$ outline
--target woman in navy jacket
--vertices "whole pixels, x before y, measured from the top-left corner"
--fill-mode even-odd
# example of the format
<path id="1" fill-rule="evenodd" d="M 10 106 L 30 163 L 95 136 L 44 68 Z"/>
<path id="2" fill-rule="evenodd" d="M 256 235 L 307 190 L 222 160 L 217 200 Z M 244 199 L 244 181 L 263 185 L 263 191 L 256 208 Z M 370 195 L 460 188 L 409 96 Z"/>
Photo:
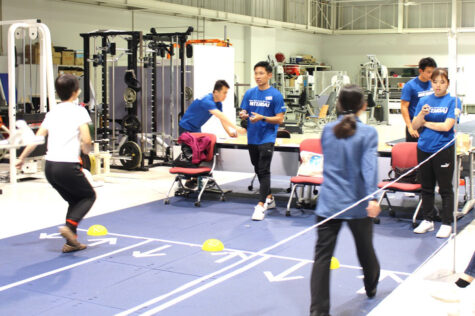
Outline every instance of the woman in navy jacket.
<path id="1" fill-rule="evenodd" d="M 370 298 L 375 296 L 380 272 L 380 267 L 374 249 L 372 240 L 373 232 L 373 224 L 372 217 L 376 217 L 380 211 L 376 197 L 371 195 L 377 190 L 377 153 L 378 137 L 377 132 L 374 128 L 364 124 L 358 119 L 359 115 L 365 111 L 366 107 L 361 89 L 355 85 L 348 85 L 343 87 L 338 97 L 338 110 L 341 114 L 337 121 L 327 124 L 324 128 L 321 138 L 324 159 L 323 182 L 316 212 L 316 221 L 320 222 L 360 200 L 368 196 L 366 200 L 331 220 L 318 227 L 314 262 L 311 279 L 311 303 L 310 312 L 311 316 L 320 316 L 329 315 L 330 305 L 329 292 L 330 264 L 339 231 L 343 222 L 347 222 L 355 240 L 358 258 L 363 269 L 366 294 Z"/>

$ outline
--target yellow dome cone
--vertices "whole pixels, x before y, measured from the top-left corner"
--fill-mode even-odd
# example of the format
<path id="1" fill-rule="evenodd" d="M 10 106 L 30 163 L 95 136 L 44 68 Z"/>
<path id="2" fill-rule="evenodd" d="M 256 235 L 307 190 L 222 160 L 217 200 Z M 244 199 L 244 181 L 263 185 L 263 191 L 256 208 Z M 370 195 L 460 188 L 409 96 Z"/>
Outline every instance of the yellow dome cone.
<path id="1" fill-rule="evenodd" d="M 216 239 L 208 239 L 203 243 L 202 250 L 206 251 L 215 252 L 221 251 L 224 249 L 224 245 L 223 244 L 220 240 Z"/>
<path id="2" fill-rule="evenodd" d="M 90 226 L 87 232 L 88 235 L 95 236 L 103 236 L 108 234 L 108 232 L 106 228 L 102 225 L 94 225 Z"/>
<path id="3" fill-rule="evenodd" d="M 340 264 L 337 258 L 333 257 L 331 258 L 330 269 L 338 269 L 340 266 Z"/>

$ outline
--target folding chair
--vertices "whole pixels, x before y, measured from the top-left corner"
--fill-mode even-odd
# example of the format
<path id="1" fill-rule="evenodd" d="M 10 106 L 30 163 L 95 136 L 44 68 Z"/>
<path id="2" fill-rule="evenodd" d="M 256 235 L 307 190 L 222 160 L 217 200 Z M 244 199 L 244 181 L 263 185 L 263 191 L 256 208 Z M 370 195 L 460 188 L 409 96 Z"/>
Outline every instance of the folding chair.
<path id="1" fill-rule="evenodd" d="M 323 182 L 323 177 L 307 176 L 300 176 L 298 175 L 291 178 L 291 194 L 287 206 L 286 212 L 285 216 L 290 216 L 290 207 L 295 191 L 297 187 L 304 187 L 308 185 L 311 186 L 314 192 L 316 191 L 316 187 L 321 185 Z M 301 142 L 299 149 L 299 152 L 306 151 L 312 152 L 318 154 L 322 154 L 321 142 L 320 139 L 306 139 Z M 300 153 L 299 158 L 300 160 Z"/>
<path id="2" fill-rule="evenodd" d="M 277 132 L 276 138 L 291 138 L 291 136 L 290 132 L 284 129 L 279 129 Z M 251 191 L 253 190 L 253 185 L 257 177 L 257 174 L 254 174 L 253 179 L 252 177 L 251 183 L 248 187 L 248 190 Z"/>
<path id="3" fill-rule="evenodd" d="M 391 151 L 391 167 L 394 168 L 407 169 L 415 167 L 418 163 L 417 158 L 417 142 L 402 142 L 394 145 Z M 395 213 L 388 198 L 387 193 L 397 193 L 395 192 L 413 193 L 419 195 L 419 201 L 413 216 L 412 223 L 413 227 L 417 227 L 416 219 L 422 203 L 421 188 L 421 184 L 397 182 L 387 187 L 383 192 L 378 202 L 380 203 L 384 197 L 388 203 L 390 216 L 394 217 Z M 391 182 L 392 181 L 384 181 L 377 184 L 379 189 Z M 374 222 L 379 223 L 381 219 L 375 218 Z"/>
<path id="4" fill-rule="evenodd" d="M 209 137 L 211 141 L 208 149 L 206 159 L 201 162 L 209 163 L 204 166 L 201 165 L 196 168 L 174 167 L 168 171 L 172 174 L 176 174 L 175 179 L 165 199 L 164 204 L 170 204 L 169 196 L 176 183 L 178 183 L 180 195 L 187 196 L 193 192 L 199 192 L 197 199 L 194 204 L 195 206 L 199 207 L 200 205 L 201 197 L 205 190 L 210 191 L 214 188 L 216 189 L 211 192 L 221 193 L 220 200 L 225 202 L 224 191 L 219 186 L 213 177 L 213 173 L 216 163 L 216 135 L 207 133 L 191 133 L 193 136 L 198 137 L 205 136 Z M 196 176 L 198 185 L 194 189 L 185 187 L 182 182 Z M 211 166 L 208 165 L 212 162 Z"/>

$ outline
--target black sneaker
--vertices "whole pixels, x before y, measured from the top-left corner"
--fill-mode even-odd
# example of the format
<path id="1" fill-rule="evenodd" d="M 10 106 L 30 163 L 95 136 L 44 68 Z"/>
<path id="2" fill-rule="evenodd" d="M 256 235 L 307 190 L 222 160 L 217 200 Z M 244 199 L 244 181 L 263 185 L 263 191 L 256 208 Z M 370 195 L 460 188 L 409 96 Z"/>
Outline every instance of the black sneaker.
<path id="1" fill-rule="evenodd" d="M 194 178 L 187 180 L 184 185 L 187 189 L 194 190 L 196 190 L 198 185 L 197 180 Z"/>

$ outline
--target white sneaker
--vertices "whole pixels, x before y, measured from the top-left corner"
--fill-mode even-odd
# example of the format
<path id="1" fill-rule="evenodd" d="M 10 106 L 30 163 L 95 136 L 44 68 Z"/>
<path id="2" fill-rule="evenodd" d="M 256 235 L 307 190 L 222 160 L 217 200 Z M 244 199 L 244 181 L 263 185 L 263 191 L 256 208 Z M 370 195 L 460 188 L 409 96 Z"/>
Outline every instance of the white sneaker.
<path id="1" fill-rule="evenodd" d="M 266 198 L 266 201 L 264 205 L 266 209 L 271 209 L 276 208 L 276 205 L 274 197 L 270 198 Z"/>
<path id="2" fill-rule="evenodd" d="M 265 218 L 265 214 L 266 210 L 265 206 L 259 204 L 257 205 L 256 205 L 252 216 L 252 220 L 256 221 L 260 221 L 264 219 Z"/>
<path id="3" fill-rule="evenodd" d="M 431 221 L 423 220 L 413 231 L 415 232 L 413 233 L 422 234 L 434 230 L 434 225 L 433 221 Z"/>
<path id="4" fill-rule="evenodd" d="M 450 225 L 444 225 L 443 223 L 439 229 L 436 235 L 437 238 L 448 238 L 452 232 L 452 226 Z"/>

